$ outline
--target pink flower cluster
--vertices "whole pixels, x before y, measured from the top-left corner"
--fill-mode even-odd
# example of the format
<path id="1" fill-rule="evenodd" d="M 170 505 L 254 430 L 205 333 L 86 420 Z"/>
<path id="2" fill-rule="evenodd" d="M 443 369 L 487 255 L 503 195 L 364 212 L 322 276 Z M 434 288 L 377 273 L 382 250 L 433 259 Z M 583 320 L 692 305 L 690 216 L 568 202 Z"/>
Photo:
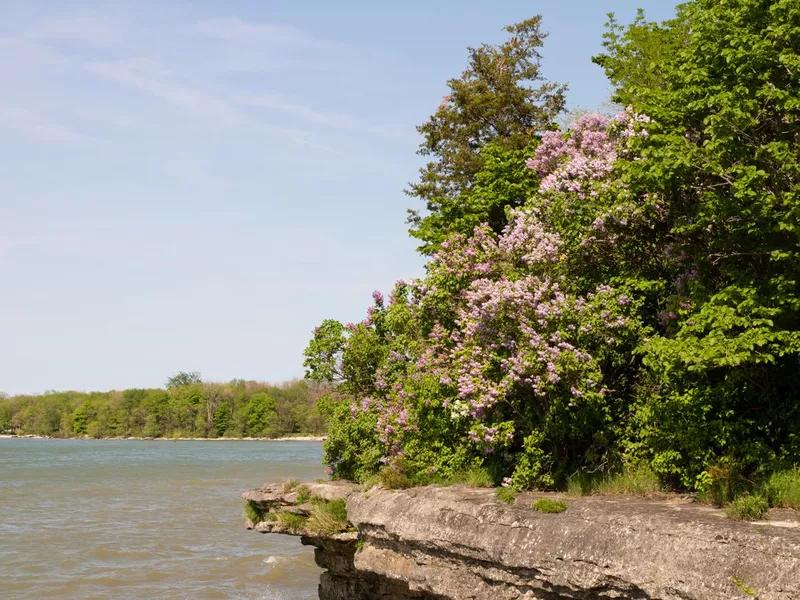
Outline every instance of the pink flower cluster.
<path id="1" fill-rule="evenodd" d="M 424 279 L 397 282 L 387 301 L 377 290 L 363 326 L 372 327 L 380 314 L 396 312 L 403 317 L 387 321 L 402 324 L 390 333 L 382 333 L 388 346 L 374 374 L 374 393 L 353 406 L 353 416 L 368 411 L 376 417 L 378 438 L 386 448 L 386 460 L 402 454 L 405 434 L 417 431 L 416 414 L 423 406 L 456 423 L 469 441 L 488 454 L 508 446 L 514 435 L 513 422 L 503 420 L 520 408 L 540 415 L 554 409 L 578 413 L 585 404 L 602 401 L 605 393 L 599 355 L 613 350 L 625 336 L 633 300 L 604 284 L 584 296 L 568 292 L 570 287 L 560 274 L 564 242 L 541 214 L 548 211 L 544 202 L 537 208 L 525 207 L 512 212 L 508 224 L 498 236 L 486 225 L 478 226 L 471 237 L 458 234 L 446 240 L 427 266 L 428 274 Z M 599 115 L 583 115 L 568 133 L 547 132 L 527 165 L 542 177 L 540 191 L 545 199 L 550 192 L 567 193 L 579 199 L 599 192 L 611 174 L 615 161 L 631 139 L 646 134 L 647 118 L 627 111 L 612 119 Z M 634 204 L 599 215 L 591 225 L 592 240 L 605 240 L 630 219 L 639 217 Z M 428 332 L 415 340 L 409 330 Z M 404 327 L 409 318 L 415 321 L 414 327 Z"/>
<path id="2" fill-rule="evenodd" d="M 621 141 L 648 135 L 643 126 L 651 121 L 647 116 L 634 114 L 629 108 L 612 119 L 598 114 L 586 114 L 578 118 L 566 135 L 558 131 L 548 131 L 543 134 L 541 144 L 536 148 L 534 156 L 526 162 L 528 168 L 536 171 L 542 178 L 540 185 L 540 192 L 561 192 L 574 193 L 581 199 L 598 194 L 611 173 L 622 146 Z"/>

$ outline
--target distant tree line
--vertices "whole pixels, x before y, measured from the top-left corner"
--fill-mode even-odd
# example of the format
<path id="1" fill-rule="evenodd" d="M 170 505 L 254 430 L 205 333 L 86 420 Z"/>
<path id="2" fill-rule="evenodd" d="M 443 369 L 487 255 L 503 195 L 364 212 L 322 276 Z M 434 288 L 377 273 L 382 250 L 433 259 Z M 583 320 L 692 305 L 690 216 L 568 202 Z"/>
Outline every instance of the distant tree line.
<path id="1" fill-rule="evenodd" d="M 325 432 L 325 424 L 317 408 L 317 399 L 325 393 L 325 386 L 300 380 L 274 385 L 254 381 L 234 380 L 228 383 L 203 383 L 198 373 L 181 373 L 169 378 L 166 389 L 132 389 L 104 392 L 49 391 L 39 395 L 0 396 L 0 433 L 30 434 L 57 437 L 197 437 L 208 438 L 231 437 L 278 437 L 290 435 L 319 435 Z"/>

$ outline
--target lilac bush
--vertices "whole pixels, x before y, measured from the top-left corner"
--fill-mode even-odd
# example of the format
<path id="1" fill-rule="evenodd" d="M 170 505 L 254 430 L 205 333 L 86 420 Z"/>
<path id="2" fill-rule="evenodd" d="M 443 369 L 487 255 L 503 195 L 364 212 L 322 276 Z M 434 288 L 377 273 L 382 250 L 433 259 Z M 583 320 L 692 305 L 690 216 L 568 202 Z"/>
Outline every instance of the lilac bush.
<path id="1" fill-rule="evenodd" d="M 555 197 L 567 195 L 577 203 L 607 190 L 614 162 L 645 119 L 626 112 L 612 120 L 600 115 L 583 115 L 568 133 L 548 132 L 527 165 L 541 176 L 540 192 L 522 208 L 508 212 L 508 225 L 497 235 L 486 224 L 476 227 L 472 236 L 454 234 L 429 261 L 426 278 L 398 283 L 387 300 L 376 291 L 364 322 L 342 329 L 341 352 L 334 358 L 345 366 L 333 370 L 359 369 L 344 386 L 352 396 L 348 418 L 373 424 L 372 445 L 358 459 L 371 462 L 356 469 L 360 474 L 401 463 L 413 473 L 448 473 L 477 462 L 491 467 L 498 478 L 510 478 L 516 488 L 551 485 L 565 474 L 562 465 L 576 466 L 596 459 L 604 453 L 603 431 L 614 406 L 615 372 L 642 335 L 630 296 L 603 283 L 584 289 L 575 287 L 563 235 L 550 217 Z M 355 471 L 337 448 L 346 448 L 349 432 L 329 444 L 328 459 L 337 474 L 345 476 Z M 599 216 L 589 231 L 598 236 L 604 222 Z"/>

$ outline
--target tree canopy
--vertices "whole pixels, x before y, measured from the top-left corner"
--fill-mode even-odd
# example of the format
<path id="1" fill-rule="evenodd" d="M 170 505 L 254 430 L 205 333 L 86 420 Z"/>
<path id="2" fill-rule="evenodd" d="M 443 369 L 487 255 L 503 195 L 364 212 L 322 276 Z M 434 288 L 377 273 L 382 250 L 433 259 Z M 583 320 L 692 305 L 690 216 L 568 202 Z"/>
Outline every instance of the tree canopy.
<path id="1" fill-rule="evenodd" d="M 429 215 L 421 216 L 417 210 L 410 210 L 411 235 L 423 241 L 422 252 L 433 253 L 457 219 L 462 218 L 461 228 L 468 228 L 490 217 L 498 228 L 505 224 L 505 215 L 497 199 L 487 199 L 485 186 L 477 199 L 470 193 L 477 182 L 476 177 L 488 163 L 496 165 L 497 156 L 505 151 L 521 151 L 532 142 L 536 134 L 551 127 L 557 115 L 563 110 L 565 86 L 544 81 L 541 75 L 539 50 L 546 36 L 541 30 L 541 17 L 537 16 L 506 28 L 510 38 L 498 46 L 485 44 L 468 50 L 468 66 L 461 76 L 447 81 L 449 92 L 429 120 L 417 128 L 423 138 L 418 154 L 432 158 L 421 171 L 419 181 L 410 185 L 409 194 L 424 201 Z M 519 205 L 524 201 L 525 195 L 512 194 L 509 202 Z M 493 150 L 484 150 L 491 144 Z"/>
<path id="2" fill-rule="evenodd" d="M 434 156 L 411 193 L 427 201 L 430 214 L 416 218 L 412 231 L 430 257 L 425 278 L 397 282 L 387 300 L 377 291 L 363 321 L 344 325 L 330 320 L 317 330 L 306 352 L 308 376 L 339 383 L 322 407 L 332 420 L 325 458 L 335 476 L 361 480 L 391 470 L 421 482 L 480 465 L 496 480 L 520 489 L 558 487 L 578 476 L 642 465 L 673 488 L 702 490 L 723 476 L 747 482 L 797 462 L 800 455 L 800 241 L 798 237 L 800 166 L 800 5 L 793 0 L 694 0 L 678 6 L 674 20 L 652 24 L 642 14 L 628 27 L 610 19 L 602 53 L 593 60 L 603 67 L 624 110 L 612 117 L 584 113 L 564 132 L 550 125 L 563 105 L 563 89 L 548 83 L 534 89 L 520 83 L 538 79 L 539 18 L 509 28 L 511 42 L 472 50 L 464 77 L 449 82 L 452 93 L 421 130 L 423 154 Z"/>

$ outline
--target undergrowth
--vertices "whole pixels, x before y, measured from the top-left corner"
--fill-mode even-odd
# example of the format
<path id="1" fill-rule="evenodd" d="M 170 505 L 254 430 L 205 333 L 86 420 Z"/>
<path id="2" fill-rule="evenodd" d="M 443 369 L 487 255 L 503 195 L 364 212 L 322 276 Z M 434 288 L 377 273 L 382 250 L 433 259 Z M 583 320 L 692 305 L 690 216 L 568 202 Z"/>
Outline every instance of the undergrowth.
<path id="1" fill-rule="evenodd" d="M 749 479 L 742 476 L 735 470 L 728 467 L 715 466 L 704 472 L 702 489 L 696 497 L 700 501 L 724 508 L 729 518 L 740 520 L 756 520 L 765 518 L 770 508 L 779 508 L 800 509 L 800 467 L 775 472 L 768 477 L 758 480 Z"/>
<path id="2" fill-rule="evenodd" d="M 402 489 L 430 485 L 437 485 L 445 487 L 459 485 L 478 488 L 491 487 L 495 486 L 495 481 L 490 472 L 484 467 L 475 466 L 444 476 L 437 473 L 416 473 L 409 476 L 409 469 L 399 460 L 394 464 L 383 468 L 376 474 L 363 482 L 365 488 L 369 488 L 379 484 L 388 489 Z"/>
<path id="3" fill-rule="evenodd" d="M 589 474 L 584 472 L 580 472 L 572 476 L 567 483 L 567 494 L 575 496 L 600 495 L 620 495 L 649 496 L 663 492 L 663 488 L 656 474 L 646 466 L 629 466 L 616 473 Z"/>

